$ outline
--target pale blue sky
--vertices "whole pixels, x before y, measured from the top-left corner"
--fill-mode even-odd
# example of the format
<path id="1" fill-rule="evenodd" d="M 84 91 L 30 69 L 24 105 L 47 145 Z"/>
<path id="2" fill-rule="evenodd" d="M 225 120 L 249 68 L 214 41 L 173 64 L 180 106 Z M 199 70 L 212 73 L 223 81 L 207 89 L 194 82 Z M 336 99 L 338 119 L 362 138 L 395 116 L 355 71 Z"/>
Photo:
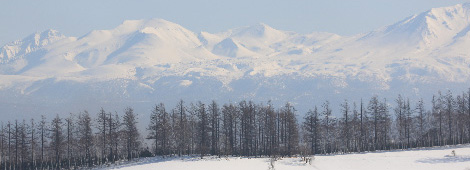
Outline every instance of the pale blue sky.
<path id="1" fill-rule="evenodd" d="M 214 33 L 237 27 L 251 25 L 262 22 L 267 24 L 277 29 L 306 33 L 319 31 L 336 33 L 342 35 L 350 35 L 370 31 L 386 25 L 392 24 L 408 16 L 422 12 L 434 7 L 452 6 L 459 3 L 470 2 L 469 0 L 328 0 L 227 0 L 104 0 L 59 0 L 55 1 L 49 0 L 0 0 L 0 46 L 8 42 L 23 38 L 31 33 L 48 29 L 55 29 L 68 36 L 81 36 L 92 30 L 99 29 L 110 29 L 129 19 L 138 19 L 161 18 L 177 23 L 195 32 L 206 31 Z"/>

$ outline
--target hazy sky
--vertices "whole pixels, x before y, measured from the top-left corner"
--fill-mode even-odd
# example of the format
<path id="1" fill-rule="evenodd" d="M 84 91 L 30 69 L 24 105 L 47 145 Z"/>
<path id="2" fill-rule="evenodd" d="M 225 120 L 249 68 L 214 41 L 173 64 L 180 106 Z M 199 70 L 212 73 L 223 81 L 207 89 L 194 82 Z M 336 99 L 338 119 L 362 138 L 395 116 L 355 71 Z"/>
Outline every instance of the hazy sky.
<path id="1" fill-rule="evenodd" d="M 350 35 L 370 31 L 383 26 L 391 24 L 411 15 L 422 12 L 434 7 L 449 6 L 465 2 L 470 2 L 470 0 L 330 0 L 206 0 L 77 0 L 0 0 L 0 45 L 22 38 L 37 31 L 42 31 L 50 28 L 55 29 L 68 36 L 81 36 L 92 30 L 99 29 L 110 29 L 129 19 L 138 19 L 161 18 L 177 23 L 195 32 L 206 31 L 214 33 L 237 27 L 251 25 L 262 22 L 267 24 L 277 29 L 306 33 L 318 31 L 335 33 L 342 35 Z"/>

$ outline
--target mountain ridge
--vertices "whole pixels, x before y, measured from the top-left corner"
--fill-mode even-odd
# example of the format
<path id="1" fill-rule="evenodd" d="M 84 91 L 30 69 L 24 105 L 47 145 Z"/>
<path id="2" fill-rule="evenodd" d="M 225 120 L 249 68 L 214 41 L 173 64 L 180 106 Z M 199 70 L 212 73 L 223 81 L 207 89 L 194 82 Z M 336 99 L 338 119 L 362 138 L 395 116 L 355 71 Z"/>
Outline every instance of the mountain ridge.
<path id="1" fill-rule="evenodd" d="M 56 103 L 84 102 L 88 100 L 94 105 L 143 101 L 153 104 L 156 96 L 167 102 L 181 98 L 192 100 L 203 99 L 221 99 L 226 100 L 251 99 L 259 101 L 291 101 L 305 110 L 309 104 L 304 101 L 334 100 L 341 97 L 378 94 L 383 92 L 387 98 L 396 93 L 406 93 L 417 97 L 430 95 L 440 89 L 444 90 L 452 87 L 458 90 L 465 88 L 470 80 L 470 48 L 470 24 L 469 15 L 470 3 L 432 9 L 370 32 L 349 36 L 341 36 L 331 33 L 316 32 L 307 34 L 278 30 L 262 23 L 251 26 L 236 28 L 219 33 L 193 32 L 175 23 L 161 19 L 139 20 L 128 20 L 110 30 L 94 30 L 80 37 L 67 37 L 54 30 L 47 30 L 41 33 L 35 33 L 21 40 L 10 43 L 1 48 L 0 57 L 0 102 L 13 98 L 10 102 L 21 104 L 27 101 L 52 101 Z M 11 112 L 18 112 L 14 107 L 6 106 Z"/>

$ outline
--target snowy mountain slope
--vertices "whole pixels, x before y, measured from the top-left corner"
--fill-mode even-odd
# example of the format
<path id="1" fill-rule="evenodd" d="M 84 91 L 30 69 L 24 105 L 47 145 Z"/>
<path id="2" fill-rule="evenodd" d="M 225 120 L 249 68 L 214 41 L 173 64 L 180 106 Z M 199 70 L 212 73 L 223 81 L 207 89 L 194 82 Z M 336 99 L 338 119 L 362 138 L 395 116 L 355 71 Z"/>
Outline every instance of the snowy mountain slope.
<path id="1" fill-rule="evenodd" d="M 34 114 L 49 112 L 75 112 L 81 109 L 93 109 L 101 106 L 114 110 L 122 110 L 124 106 L 135 106 L 137 111 L 145 112 L 156 102 L 172 103 L 181 98 L 191 101 L 201 100 L 206 101 L 213 99 L 223 102 L 250 99 L 261 101 L 271 100 L 276 104 L 291 100 L 302 111 L 312 107 L 312 103 L 319 104 L 325 100 L 331 100 L 333 105 L 345 98 L 353 100 L 379 93 L 384 97 L 393 98 L 399 93 L 406 94 L 413 98 L 423 97 L 428 98 L 438 90 L 452 89 L 459 91 L 467 88 L 470 80 L 470 4 L 460 4 L 450 7 L 436 8 L 408 18 L 394 24 L 367 33 L 344 37 L 329 33 L 300 34 L 293 32 L 277 30 L 265 24 L 236 28 L 220 33 L 194 33 L 177 24 L 160 19 L 125 21 L 114 29 L 93 31 L 81 37 L 67 37 L 53 30 L 33 34 L 22 40 L 13 42 L 2 47 L 0 53 L 0 107 L 9 113 Z"/>
<path id="2" fill-rule="evenodd" d="M 457 44 L 466 44 L 470 39 L 462 37 L 468 32 L 469 20 L 469 4 L 464 4 L 451 7 L 439 8 L 433 9 L 391 25 L 363 35 L 354 36 L 341 42 L 339 46 L 335 46 L 324 53 L 320 52 L 320 56 L 327 56 L 331 58 L 324 59 L 330 62 L 338 60 L 338 65 L 345 65 L 343 60 L 348 59 L 346 63 L 370 69 L 359 69 L 367 74 L 373 74 L 369 70 L 378 74 L 376 76 L 385 81 L 395 78 L 411 80 L 422 79 L 422 81 L 441 80 L 464 82 L 469 80 L 468 71 L 470 48 L 452 48 Z M 460 51 L 457 54 L 454 50 Z M 450 51 L 448 48 L 455 49 Z"/>
<path id="3" fill-rule="evenodd" d="M 441 147 L 403 151 L 392 151 L 369 153 L 363 153 L 339 155 L 317 155 L 310 165 L 306 163 L 299 158 L 284 158 L 274 162 L 274 169 L 281 170 L 301 170 L 306 169 L 336 170 L 340 169 L 359 170 L 372 170 L 379 169 L 402 170 L 438 170 L 442 169 L 463 170 L 470 169 L 470 149 L 468 145 L 460 145 L 462 146 L 445 147 Z M 203 159 L 197 158 L 186 157 L 184 158 L 149 158 L 133 163 L 125 164 L 101 169 L 143 170 L 160 169 L 202 170 L 215 169 L 222 167 L 227 170 L 235 170 L 244 169 L 248 170 L 255 169 L 270 169 L 270 162 L 269 158 L 245 158 L 233 157 L 223 158 L 207 157 Z M 455 151 L 456 156 L 451 156 L 451 151 Z"/>
<path id="4" fill-rule="evenodd" d="M 228 30 L 228 31 L 216 34 L 212 34 L 204 32 L 200 33 L 200 36 L 206 44 L 206 48 L 211 49 L 213 53 L 231 57 L 248 57 L 253 58 L 266 57 L 270 57 L 278 55 L 301 55 L 312 51 L 311 47 L 315 47 L 319 48 L 323 45 L 335 40 L 339 40 L 341 37 L 337 35 L 329 33 L 314 33 L 303 35 L 292 32 L 277 30 L 265 24 L 261 23 L 253 26 L 244 27 Z"/>
<path id="5" fill-rule="evenodd" d="M 38 32 L 33 34 L 21 40 L 13 42 L 2 47 L 0 54 L 0 58 L 2 62 L 8 62 L 8 61 L 16 59 L 15 57 L 21 57 L 25 55 L 26 54 L 34 52 L 42 47 L 43 47 L 62 39 L 66 37 L 58 32 L 59 31 L 53 30 L 48 30 L 40 33 Z"/>

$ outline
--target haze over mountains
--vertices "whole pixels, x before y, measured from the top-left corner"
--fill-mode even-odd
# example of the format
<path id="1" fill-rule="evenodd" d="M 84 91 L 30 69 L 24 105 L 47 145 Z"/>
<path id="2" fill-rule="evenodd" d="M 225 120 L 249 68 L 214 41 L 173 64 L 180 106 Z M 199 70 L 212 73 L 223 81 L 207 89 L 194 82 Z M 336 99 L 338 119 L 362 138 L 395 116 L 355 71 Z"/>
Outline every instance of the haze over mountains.
<path id="1" fill-rule="evenodd" d="M 392 99 L 400 93 L 413 99 L 421 97 L 428 98 L 439 90 L 451 89 L 460 92 L 470 87 L 470 3 L 448 7 L 436 8 L 410 17 L 391 25 L 366 33 L 344 37 L 335 34 L 318 32 L 306 34 L 278 30 L 265 24 L 232 29 L 221 33 L 193 32 L 177 24 L 162 19 L 140 20 L 129 20 L 110 30 L 95 30 L 81 37 L 68 37 L 55 30 L 40 32 L 1 47 L 0 56 L 0 101 L 1 115 L 8 119 L 22 117 L 14 114 L 65 114 L 86 109 L 96 112 L 101 106 L 110 111 L 120 111 L 128 105 L 145 115 L 156 102 L 163 102 L 171 105 L 181 98 L 190 102 L 215 100 L 223 102 L 246 99 L 261 102 L 272 100 L 277 106 L 289 100 L 302 112 L 329 99 L 334 105 L 346 99 L 357 101 L 375 94 Z"/>

